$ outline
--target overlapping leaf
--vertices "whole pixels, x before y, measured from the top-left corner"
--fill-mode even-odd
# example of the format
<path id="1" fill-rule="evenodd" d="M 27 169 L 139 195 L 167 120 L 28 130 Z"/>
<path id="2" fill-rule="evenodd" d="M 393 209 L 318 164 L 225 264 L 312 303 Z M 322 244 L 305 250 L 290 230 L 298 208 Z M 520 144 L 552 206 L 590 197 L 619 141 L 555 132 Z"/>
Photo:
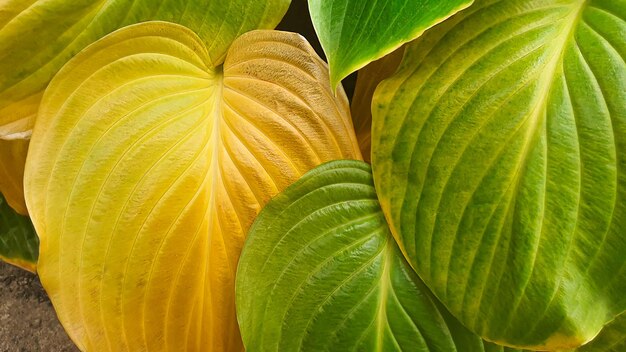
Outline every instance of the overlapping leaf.
<path id="1" fill-rule="evenodd" d="M 33 272 L 35 272 L 38 253 L 38 239 L 31 222 L 29 218 L 16 213 L 8 204 L 2 194 L 0 194 L 0 259 L 7 262 Z"/>
<path id="2" fill-rule="evenodd" d="M 10 136 L 30 133 L 43 92 L 51 79 L 70 58 L 91 43 L 109 33 L 126 25 L 149 20 L 163 20 L 182 24 L 197 32 L 207 45 L 211 66 L 220 65 L 228 48 L 236 37 L 250 30 L 260 28 L 273 28 L 280 20 L 289 6 L 290 0 L 231 0 L 227 1 L 203 0 L 164 0 L 156 2 L 149 0 L 71 0 L 8 0 L 0 2 L 0 142 L 23 144 Z M 0 148 L 0 168 L 18 168 L 4 176 L 12 182 L 21 182 L 20 170 L 24 163 L 24 158 L 17 164 L 4 164 L 5 150 Z M 14 199 L 13 190 L 6 190 L 0 182 L 0 191 L 6 194 L 11 203 L 23 203 L 23 196 Z"/>
<path id="3" fill-rule="evenodd" d="M 234 308 L 234 275 L 246 231 L 265 202 L 318 163 L 339 158 L 360 159 L 344 92 L 335 97 L 328 83 L 327 67 L 300 35 L 259 30 L 243 35 L 232 45 L 223 67 L 215 68 L 200 38 L 181 26 L 159 22 L 150 22 L 125 28 L 102 39 L 72 59 L 52 81 L 43 101 L 29 152 L 25 181 L 28 207 L 41 239 L 39 273 L 63 324 L 80 348 L 91 351 L 110 350 L 233 351 L 242 350 Z"/>
<path id="4" fill-rule="evenodd" d="M 626 115 L 626 0 L 513 0 L 509 1 L 482 0 L 408 46 L 399 73 L 380 85 L 374 99 L 373 164 L 377 190 L 395 236 L 421 278 L 464 325 L 493 341 L 535 348 L 573 348 L 592 339 L 607 322 L 626 309 Z"/>
<path id="5" fill-rule="evenodd" d="M 336 86 L 344 78 L 371 62 L 381 58 L 408 42 L 418 37 L 426 30 L 471 4 L 474 0 L 308 0 L 312 20 L 321 43 L 328 59 L 331 73 L 331 86 Z"/>
<path id="6" fill-rule="evenodd" d="M 70 1 L 64 0 L 8 0 L 0 4 L 0 80 L 0 126 L 15 124 L 14 131 L 23 132 L 33 125 L 24 121 L 36 113 L 43 90 L 54 75 L 70 58 L 89 44 L 109 33 L 127 25 L 148 20 L 161 20 L 179 23 L 195 31 L 208 46 L 211 65 L 216 66 L 222 63 L 225 54 L 233 40 L 246 31 L 259 28 L 273 28 L 280 20 L 289 6 L 290 0 L 230 0 L 226 2 L 199 0 L 186 0 L 182 1 L 166 0 L 156 3 L 146 0 L 95 1 L 91 0 Z"/>
<path id="7" fill-rule="evenodd" d="M 251 229 L 240 261 L 237 278 L 237 310 L 245 344 L 250 351 L 413 351 L 445 352 L 502 351 L 502 347 L 486 343 L 463 327 L 435 300 L 407 263 L 390 233 L 378 202 L 369 165 L 356 161 L 334 161 L 318 167 L 308 173 L 269 203 L 260 214 Z"/>
<path id="8" fill-rule="evenodd" d="M 351 112 L 357 138 L 365 161 L 371 161 L 371 135 L 372 117 L 371 113 L 372 109 L 372 101 L 375 90 L 379 83 L 385 79 L 390 77 L 397 69 L 402 59 L 404 49 L 403 47 L 378 60 L 371 63 L 359 71 L 354 95 L 351 106 Z"/>

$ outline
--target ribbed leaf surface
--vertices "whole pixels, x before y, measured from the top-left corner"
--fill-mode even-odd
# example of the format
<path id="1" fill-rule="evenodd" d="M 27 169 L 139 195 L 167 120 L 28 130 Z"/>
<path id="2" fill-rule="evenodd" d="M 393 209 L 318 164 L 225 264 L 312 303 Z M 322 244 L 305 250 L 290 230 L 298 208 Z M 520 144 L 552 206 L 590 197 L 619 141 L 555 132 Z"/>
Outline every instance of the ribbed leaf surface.
<path id="1" fill-rule="evenodd" d="M 308 173 L 269 203 L 260 214 L 251 229 L 242 256 L 237 275 L 237 310 L 245 345 L 249 351 L 371 351 L 475 352 L 512 350 L 486 343 L 466 329 L 437 302 L 407 263 L 390 233 L 377 199 L 369 166 L 363 162 L 349 161 L 335 161 L 320 166 Z"/>
<path id="2" fill-rule="evenodd" d="M 626 0 L 483 0 L 409 45 L 398 74 L 380 85 L 374 98 L 373 165 L 377 189 L 394 233 L 415 270 L 436 295 L 466 326 L 492 341 L 538 349 L 573 348 L 592 339 L 607 322 L 626 309 L 626 111 Z"/>
<path id="3" fill-rule="evenodd" d="M 45 95 L 32 140 L 25 180 L 28 207 L 41 239 L 39 273 L 63 324 L 81 350 L 158 351 L 237 351 L 242 349 L 235 314 L 234 285 L 235 271 L 246 231 L 265 202 L 318 163 L 339 158 L 360 159 L 344 92 L 335 98 L 328 83 L 327 67 L 301 36 L 282 32 L 254 31 L 242 36 L 232 45 L 223 67 L 215 70 L 200 38 L 182 26 L 160 22 L 150 22 L 125 28 L 102 39 L 72 59 L 54 79 Z"/>
<path id="4" fill-rule="evenodd" d="M 0 192 L 4 193 L 12 206 L 22 213 L 24 203 L 23 190 L 15 191 L 12 186 L 6 186 L 4 181 L 14 184 L 22 182 L 25 153 L 18 160 L 7 149 L 16 150 L 27 146 L 44 90 L 52 78 L 68 60 L 88 45 L 119 28 L 130 24 L 151 20 L 162 20 L 182 24 L 195 31 L 207 46 L 211 67 L 221 64 L 230 45 L 238 36 L 250 30 L 264 28 L 274 28 L 288 8 L 290 0 L 158 0 L 2 0 L 0 4 L 0 144 Z M 8 173 L 4 174 L 2 169 L 7 169 Z"/>

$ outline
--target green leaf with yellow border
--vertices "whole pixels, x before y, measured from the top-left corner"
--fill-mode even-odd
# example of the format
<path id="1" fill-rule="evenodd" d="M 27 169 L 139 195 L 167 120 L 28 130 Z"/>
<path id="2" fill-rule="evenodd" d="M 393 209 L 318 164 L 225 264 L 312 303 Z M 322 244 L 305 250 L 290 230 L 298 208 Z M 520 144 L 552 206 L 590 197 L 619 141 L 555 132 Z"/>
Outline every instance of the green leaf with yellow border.
<path id="1" fill-rule="evenodd" d="M 399 72 L 379 85 L 374 97 L 372 140 L 374 174 L 379 197 L 393 232 L 410 263 L 431 290 L 464 325 L 490 341 L 531 349 L 573 349 L 593 339 L 603 327 L 626 309 L 626 115 L 626 0 L 481 0 L 407 46 Z"/>

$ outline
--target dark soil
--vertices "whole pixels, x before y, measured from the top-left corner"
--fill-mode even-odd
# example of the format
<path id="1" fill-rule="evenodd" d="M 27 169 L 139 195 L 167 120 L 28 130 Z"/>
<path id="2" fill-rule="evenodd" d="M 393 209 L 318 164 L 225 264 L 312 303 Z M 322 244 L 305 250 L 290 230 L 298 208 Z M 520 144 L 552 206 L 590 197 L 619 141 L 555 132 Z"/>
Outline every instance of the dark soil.
<path id="1" fill-rule="evenodd" d="M 73 352 L 77 351 L 59 323 L 52 306 L 36 275 L 0 261 L 0 352 Z"/>

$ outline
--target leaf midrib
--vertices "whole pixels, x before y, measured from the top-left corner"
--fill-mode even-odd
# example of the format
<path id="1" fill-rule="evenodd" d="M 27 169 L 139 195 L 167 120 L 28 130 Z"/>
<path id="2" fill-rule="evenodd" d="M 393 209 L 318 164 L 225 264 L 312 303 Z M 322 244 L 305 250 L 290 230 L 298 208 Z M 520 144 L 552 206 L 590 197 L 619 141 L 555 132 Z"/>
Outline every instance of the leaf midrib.
<path id="1" fill-rule="evenodd" d="M 213 108 L 207 118 L 213 119 L 212 123 L 211 136 L 209 139 L 213 144 L 213 150 L 210 162 L 210 170 L 213 180 L 219 180 L 221 175 L 219 164 L 219 153 L 217 153 L 220 147 L 220 143 L 221 139 L 220 135 L 221 117 L 223 113 L 221 104 L 223 92 L 223 85 L 224 75 L 222 69 L 217 69 L 208 73 L 213 75 L 215 90 L 210 98 L 213 102 Z M 200 299 L 200 305 L 199 312 L 205 312 L 206 297 L 210 297 L 210 262 L 208 258 L 204 258 L 204 275 L 202 275 L 202 285 L 198 287 L 204 295 L 205 299 Z M 210 197 L 208 202 L 207 213 L 209 219 L 207 223 L 211 226 L 211 221 L 216 221 L 215 217 L 220 216 L 210 210 L 217 208 L 217 188 L 218 182 L 211 182 L 209 193 Z M 200 326 L 206 326 L 204 321 L 207 319 L 206 314 L 200 314 Z M 211 244 L 211 236 L 207 233 L 207 251 L 210 252 Z M 207 341 L 196 340 L 201 344 Z M 206 336 L 202 334 L 203 340 Z"/>
<path id="2" fill-rule="evenodd" d="M 522 172 L 527 164 L 529 155 L 532 149 L 531 147 L 537 133 L 541 131 L 540 127 L 544 121 L 542 117 L 547 106 L 558 69 L 562 64 L 568 44 L 574 39 L 574 35 L 579 24 L 582 18 L 583 13 L 588 4 L 589 0 L 579 0 L 577 4 L 573 4 L 572 12 L 563 20 L 565 24 L 558 36 L 553 40 L 554 46 L 550 59 L 545 66 L 538 85 L 540 90 L 538 95 L 539 99 L 536 103 L 534 108 L 529 114 L 528 119 L 529 127 L 526 134 L 523 148 L 520 154 L 520 161 L 514 172 L 515 194 L 519 193 Z M 507 330 L 511 328 L 510 323 L 519 307 L 521 300 L 517 300 L 517 303 L 511 309 L 512 313 L 507 322 Z M 542 213 L 541 216 L 539 230 L 539 237 L 543 232 L 543 221 L 546 213 Z M 524 295 L 530 279 L 528 276 L 520 298 Z M 532 254 L 533 269 L 536 260 L 537 248 Z M 505 344 L 505 341 L 494 341 L 499 344 Z M 545 195 L 543 200 L 545 203 Z"/>
<path id="3" fill-rule="evenodd" d="M 377 309 L 377 322 L 376 320 L 377 327 L 376 351 L 380 352 L 384 352 L 383 337 L 388 324 L 387 309 L 387 303 L 390 287 L 392 285 L 391 276 L 391 263 L 394 253 L 393 242 L 394 241 L 388 238 L 382 255 L 383 269 L 381 275 L 381 289 Z"/>
<path id="4" fill-rule="evenodd" d="M 574 34 L 578 24 L 581 20 L 583 11 L 587 4 L 588 0 L 579 0 L 578 5 L 574 7 L 572 13 L 563 20 L 566 24 L 559 35 L 553 40 L 554 46 L 550 59 L 546 64 L 543 70 L 545 74 L 542 75 L 539 82 L 539 99 L 535 107 L 530 113 L 528 118 L 531 123 L 531 127 L 527 130 L 531 132 L 536 132 L 542 121 L 540 117 L 546 106 L 550 96 L 550 92 L 553 86 L 555 80 L 555 76 L 560 65 L 563 61 L 567 46 L 570 41 L 574 39 Z M 534 133 L 527 136 L 527 142 L 524 147 L 522 155 L 526 157 L 529 151 L 529 142 Z"/>
<path id="5" fill-rule="evenodd" d="M 526 166 L 531 149 L 532 142 L 535 136 L 540 130 L 539 126 L 544 122 L 542 117 L 550 97 L 550 92 L 554 84 L 555 76 L 560 65 L 563 61 L 567 46 L 570 40 L 574 40 L 574 34 L 578 24 L 581 20 L 583 11 L 589 0 L 579 0 L 578 5 L 573 7 L 572 13 L 563 20 L 566 24 L 559 35 L 553 40 L 554 48 L 549 61 L 546 64 L 540 79 L 538 86 L 540 90 L 538 95 L 538 99 L 533 110 L 528 115 L 526 123 L 528 123 L 527 133 L 524 137 L 525 141 L 520 154 L 520 162 L 517 163 L 517 167 L 514 171 L 513 182 L 515 183 L 514 192 L 519 193 L 520 184 L 522 171 Z"/>

